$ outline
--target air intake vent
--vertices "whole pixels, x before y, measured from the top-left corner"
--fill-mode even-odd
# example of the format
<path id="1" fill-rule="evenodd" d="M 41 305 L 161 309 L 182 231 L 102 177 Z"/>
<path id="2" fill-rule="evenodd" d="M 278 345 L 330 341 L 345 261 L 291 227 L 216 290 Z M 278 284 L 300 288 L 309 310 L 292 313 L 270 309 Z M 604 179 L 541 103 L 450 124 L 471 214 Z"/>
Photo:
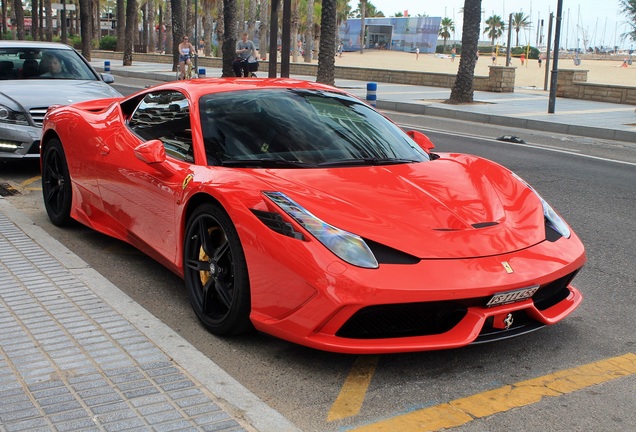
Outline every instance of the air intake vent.
<path id="1" fill-rule="evenodd" d="M 478 223 L 472 224 L 473 227 L 477 229 L 484 228 L 492 226 L 498 225 L 498 222 L 481 222 L 483 223 Z"/>
<path id="2" fill-rule="evenodd" d="M 295 231 L 293 225 L 285 221 L 280 214 L 272 212 L 267 212 L 255 209 L 251 209 L 252 213 L 263 223 L 272 230 L 280 234 L 300 240 L 304 240 L 304 237 L 302 233 Z"/>

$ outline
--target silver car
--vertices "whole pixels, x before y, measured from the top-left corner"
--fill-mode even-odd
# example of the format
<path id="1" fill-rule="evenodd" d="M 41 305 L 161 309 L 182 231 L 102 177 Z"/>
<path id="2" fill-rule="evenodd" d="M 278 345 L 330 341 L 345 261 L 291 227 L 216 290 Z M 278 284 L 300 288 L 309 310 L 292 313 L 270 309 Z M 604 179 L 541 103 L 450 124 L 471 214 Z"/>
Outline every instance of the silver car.
<path id="1" fill-rule="evenodd" d="M 58 43 L 19 41 L 0 41 L 0 158 L 39 158 L 39 143 L 43 118 L 50 105 L 66 105 L 71 103 L 102 98 L 120 97 L 123 96 L 108 84 L 114 82 L 114 77 L 109 74 L 98 74 L 79 53 L 67 45 Z"/>

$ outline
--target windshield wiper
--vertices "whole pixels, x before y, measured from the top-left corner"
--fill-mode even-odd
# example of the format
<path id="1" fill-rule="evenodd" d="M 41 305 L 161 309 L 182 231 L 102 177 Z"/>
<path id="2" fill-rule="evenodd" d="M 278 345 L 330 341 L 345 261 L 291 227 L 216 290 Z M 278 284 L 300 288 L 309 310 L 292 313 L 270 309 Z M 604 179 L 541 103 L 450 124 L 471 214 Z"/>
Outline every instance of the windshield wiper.
<path id="1" fill-rule="evenodd" d="M 293 161 L 282 159 L 263 158 L 259 159 L 238 159 L 224 160 L 220 162 L 220 166 L 233 167 L 247 167 L 270 168 L 306 168 L 311 166 L 304 162 L 300 161 Z"/>
<path id="2" fill-rule="evenodd" d="M 320 167 L 351 166 L 366 166 L 373 165 L 373 166 L 398 164 L 415 163 L 422 162 L 418 160 L 405 159 L 399 158 L 353 158 L 351 159 L 347 159 L 337 160 L 325 162 L 319 164 Z"/>

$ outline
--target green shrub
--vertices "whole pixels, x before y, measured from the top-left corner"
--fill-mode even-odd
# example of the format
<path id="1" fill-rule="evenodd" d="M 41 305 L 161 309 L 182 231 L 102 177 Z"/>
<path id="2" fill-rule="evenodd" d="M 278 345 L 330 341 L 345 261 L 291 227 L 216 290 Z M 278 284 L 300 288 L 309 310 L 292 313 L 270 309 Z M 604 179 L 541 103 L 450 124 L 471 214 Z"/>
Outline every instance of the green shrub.
<path id="1" fill-rule="evenodd" d="M 107 35 L 107 36 L 102 37 L 99 43 L 99 49 L 101 50 L 114 51 L 116 48 L 117 42 L 117 38 L 114 36 Z"/>

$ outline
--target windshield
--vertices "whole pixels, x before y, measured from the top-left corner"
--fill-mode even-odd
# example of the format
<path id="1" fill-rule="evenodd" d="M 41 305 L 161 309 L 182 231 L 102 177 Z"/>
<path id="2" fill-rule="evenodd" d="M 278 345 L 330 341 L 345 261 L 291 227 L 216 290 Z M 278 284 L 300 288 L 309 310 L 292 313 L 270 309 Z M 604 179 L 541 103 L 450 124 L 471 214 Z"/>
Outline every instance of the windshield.
<path id="1" fill-rule="evenodd" d="M 0 80 L 47 79 L 98 80 L 96 76 L 78 53 L 74 50 L 28 47 L 23 48 L 15 47 L 2 47 L 0 51 Z"/>
<path id="2" fill-rule="evenodd" d="M 371 108 L 355 98 L 340 94 L 314 90 L 292 89 L 263 89 L 205 95 L 200 102 L 200 110 L 202 129 L 208 163 L 212 165 L 281 167 L 312 167 L 378 165 L 428 161 L 428 155 L 399 128 Z"/>

